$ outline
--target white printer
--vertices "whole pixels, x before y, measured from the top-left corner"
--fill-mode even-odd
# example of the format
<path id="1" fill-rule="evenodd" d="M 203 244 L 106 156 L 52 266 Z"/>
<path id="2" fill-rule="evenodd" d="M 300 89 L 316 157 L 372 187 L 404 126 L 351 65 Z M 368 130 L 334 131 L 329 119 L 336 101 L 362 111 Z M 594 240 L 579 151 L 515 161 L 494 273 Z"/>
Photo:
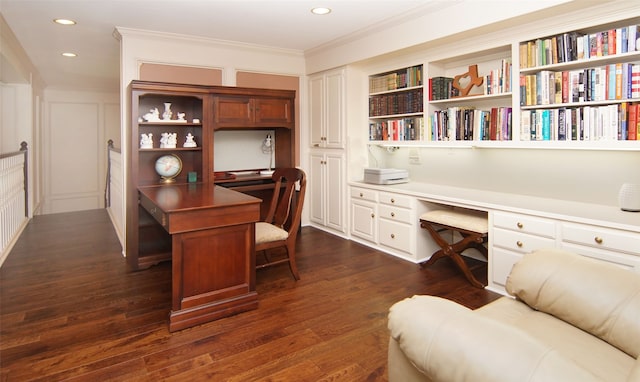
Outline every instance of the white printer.
<path id="1" fill-rule="evenodd" d="M 408 170 L 389 168 L 365 168 L 364 171 L 364 182 L 368 183 L 385 185 L 394 184 L 405 183 L 409 182 L 408 174 Z"/>

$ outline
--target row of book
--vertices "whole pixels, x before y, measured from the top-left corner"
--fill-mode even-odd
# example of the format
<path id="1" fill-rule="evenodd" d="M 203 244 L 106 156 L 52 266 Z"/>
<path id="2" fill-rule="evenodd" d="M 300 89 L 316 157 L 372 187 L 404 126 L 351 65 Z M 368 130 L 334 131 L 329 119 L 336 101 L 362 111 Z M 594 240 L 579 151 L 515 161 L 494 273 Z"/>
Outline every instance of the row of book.
<path id="1" fill-rule="evenodd" d="M 587 141 L 610 140 L 638 140 L 638 131 L 640 127 L 640 103 L 623 102 L 619 104 L 600 106 L 589 106 L 570 108 L 565 108 L 534 110 L 525 110 L 521 112 L 520 140 L 531 140 L 542 141 L 546 140 L 561 141 Z"/>
<path id="2" fill-rule="evenodd" d="M 471 91 L 469 95 L 483 95 L 507 93 L 512 91 L 512 64 L 510 59 L 502 59 L 499 68 L 492 69 L 487 74 L 482 76 L 482 84 L 477 91 Z M 437 76 L 429 79 L 429 100 L 443 100 L 458 97 L 460 94 L 459 89 L 453 86 L 454 78 L 441 76 Z M 469 81 L 467 76 L 463 81 Z"/>
<path id="3" fill-rule="evenodd" d="M 375 93 L 418 86 L 422 86 L 422 65 L 417 66 L 413 66 L 401 71 L 396 71 L 382 75 L 373 76 L 369 77 L 369 93 Z"/>
<path id="4" fill-rule="evenodd" d="M 422 140 L 424 136 L 424 118 L 420 117 L 413 118 L 404 118 L 380 121 L 372 121 L 369 125 L 369 139 L 373 141 L 411 141 Z"/>
<path id="5" fill-rule="evenodd" d="M 587 34 L 576 32 L 569 32 L 554 36 L 529 41 L 521 43 L 519 47 L 520 68 L 528 68 L 605 56 L 637 51 L 636 40 L 640 35 L 637 25 L 623 27 Z"/>
<path id="6" fill-rule="evenodd" d="M 369 96 L 369 116 L 373 117 L 400 114 L 418 113 L 423 111 L 423 92 L 422 88 L 415 89 L 402 92 L 376 95 Z"/>
<path id="7" fill-rule="evenodd" d="M 512 107 L 498 107 L 487 110 L 482 110 L 471 107 L 451 107 L 451 108 L 435 111 L 429 118 L 427 124 L 428 133 L 424 140 L 441 141 L 452 141 L 473 140 L 477 141 L 486 140 L 512 140 Z"/>
<path id="8" fill-rule="evenodd" d="M 620 100 L 640 98 L 640 64 L 624 63 L 618 63 L 592 68 L 577 70 L 555 72 L 543 70 L 534 74 L 520 76 L 520 105 L 542 105 L 590 101 Z"/>

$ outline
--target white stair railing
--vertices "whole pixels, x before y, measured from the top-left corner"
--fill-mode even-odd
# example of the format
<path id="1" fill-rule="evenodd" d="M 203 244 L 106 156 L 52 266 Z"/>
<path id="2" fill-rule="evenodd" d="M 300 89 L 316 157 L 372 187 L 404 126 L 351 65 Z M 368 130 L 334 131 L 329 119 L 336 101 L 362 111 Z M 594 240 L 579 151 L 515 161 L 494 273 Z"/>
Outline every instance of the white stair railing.
<path id="1" fill-rule="evenodd" d="M 28 166 L 27 165 L 28 151 L 26 142 L 22 142 L 21 147 L 19 151 L 4 154 L 0 154 L 0 267 L 22 231 L 28 222 L 28 215 L 27 192 L 28 188 L 27 179 Z"/>

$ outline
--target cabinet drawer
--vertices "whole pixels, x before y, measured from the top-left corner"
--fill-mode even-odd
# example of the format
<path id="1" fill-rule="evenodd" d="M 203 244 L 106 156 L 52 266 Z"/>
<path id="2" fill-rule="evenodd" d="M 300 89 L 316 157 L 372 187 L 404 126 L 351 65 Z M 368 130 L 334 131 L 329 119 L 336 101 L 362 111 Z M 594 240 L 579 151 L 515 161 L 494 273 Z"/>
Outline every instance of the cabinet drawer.
<path id="1" fill-rule="evenodd" d="M 536 217 L 525 215 L 497 212 L 493 214 L 493 225 L 497 227 L 540 236 L 544 236 L 550 238 L 554 238 L 556 234 L 556 226 L 554 221 Z"/>
<path id="2" fill-rule="evenodd" d="M 378 237 L 380 244 L 409 253 L 411 252 L 412 233 L 415 235 L 415 227 L 414 227 L 401 223 L 394 222 L 381 219 L 379 222 L 379 237 Z"/>
<path id="3" fill-rule="evenodd" d="M 375 202 L 379 201 L 378 200 L 378 195 L 377 191 L 361 188 L 352 187 L 351 190 L 351 197 L 354 199 L 361 200 L 365 200 Z"/>
<path id="4" fill-rule="evenodd" d="M 413 198 L 405 195 L 401 195 L 390 193 L 380 192 L 380 203 L 397 206 L 398 207 L 411 208 Z"/>
<path id="5" fill-rule="evenodd" d="M 522 257 L 522 254 L 516 252 L 500 249 L 494 249 L 492 252 L 492 257 L 489 261 L 490 265 L 490 276 L 492 282 L 501 286 L 504 287 L 508 276 L 511 272 L 513 265 L 519 261 Z"/>
<path id="6" fill-rule="evenodd" d="M 595 226 L 571 223 L 562 223 L 562 241 L 567 242 L 574 243 L 592 247 L 600 248 L 640 255 L 640 234 L 626 231 L 616 230 Z"/>
<path id="7" fill-rule="evenodd" d="M 386 204 L 379 204 L 379 217 L 405 223 L 410 224 L 414 223 L 413 212 L 412 210 L 402 208 L 398 208 L 394 206 L 384 205 Z"/>
<path id="8" fill-rule="evenodd" d="M 614 251 L 610 251 L 599 248 L 590 247 L 571 243 L 563 242 L 561 244 L 561 248 L 584 256 L 611 263 L 627 269 L 630 269 L 640 273 L 640 255 L 632 255 Z"/>
<path id="9" fill-rule="evenodd" d="M 490 239 L 492 242 L 492 246 L 501 247 L 515 252 L 526 253 L 542 248 L 548 248 L 555 247 L 555 240 L 553 239 L 540 237 L 503 229 L 494 228 Z"/>

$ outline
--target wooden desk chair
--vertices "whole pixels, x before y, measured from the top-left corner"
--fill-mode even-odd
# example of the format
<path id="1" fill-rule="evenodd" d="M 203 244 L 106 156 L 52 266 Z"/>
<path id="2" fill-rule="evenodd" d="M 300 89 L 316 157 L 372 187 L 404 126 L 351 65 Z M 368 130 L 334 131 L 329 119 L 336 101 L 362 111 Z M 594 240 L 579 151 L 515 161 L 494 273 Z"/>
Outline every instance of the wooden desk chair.
<path id="1" fill-rule="evenodd" d="M 267 263 L 256 265 L 256 269 L 262 268 L 282 263 L 288 262 L 291 272 L 296 280 L 300 280 L 295 258 L 295 251 L 296 239 L 300 223 L 306 187 L 306 175 L 302 170 L 295 168 L 277 168 L 272 176 L 275 186 L 269 209 L 265 221 L 256 223 L 256 237 L 255 248 L 256 252 L 263 251 Z M 271 260 L 266 250 L 284 247 L 287 257 Z M 295 193 L 297 183 L 299 187 L 299 192 Z"/>
<path id="2" fill-rule="evenodd" d="M 422 266 L 429 266 L 442 257 L 450 257 L 472 285 L 484 289 L 484 285 L 474 277 L 464 260 L 460 254 L 465 250 L 471 248 L 476 248 L 486 259 L 487 255 L 487 250 L 483 244 L 487 237 L 488 229 L 488 223 L 486 214 L 482 213 L 474 213 L 469 211 L 451 210 L 436 210 L 425 213 L 420 216 L 421 228 L 426 229 L 441 249 L 432 254 L 431 258 L 425 262 L 421 263 Z M 441 233 L 446 231 L 454 231 L 459 233 L 463 237 L 459 242 L 451 243 L 441 236 Z"/>

